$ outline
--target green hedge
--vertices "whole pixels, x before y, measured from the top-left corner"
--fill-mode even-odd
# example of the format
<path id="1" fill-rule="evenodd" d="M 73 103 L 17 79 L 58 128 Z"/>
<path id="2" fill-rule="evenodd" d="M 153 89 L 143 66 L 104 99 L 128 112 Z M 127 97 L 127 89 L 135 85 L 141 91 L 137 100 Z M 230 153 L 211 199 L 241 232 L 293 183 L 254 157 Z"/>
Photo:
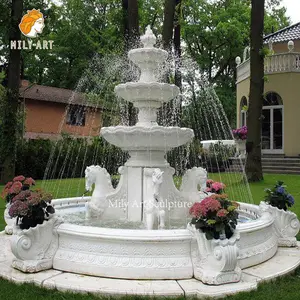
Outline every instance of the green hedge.
<path id="1" fill-rule="evenodd" d="M 36 179 L 43 179 L 45 173 L 47 179 L 68 178 L 76 178 L 84 176 L 85 167 L 89 165 L 96 164 L 106 168 L 110 174 L 117 174 L 118 167 L 126 161 L 127 155 L 117 148 L 110 145 L 98 137 L 89 141 L 84 138 L 72 138 L 65 135 L 60 141 L 52 141 L 48 139 L 22 140 L 19 142 L 17 151 L 16 174 L 21 174 L 25 176 L 30 176 Z"/>

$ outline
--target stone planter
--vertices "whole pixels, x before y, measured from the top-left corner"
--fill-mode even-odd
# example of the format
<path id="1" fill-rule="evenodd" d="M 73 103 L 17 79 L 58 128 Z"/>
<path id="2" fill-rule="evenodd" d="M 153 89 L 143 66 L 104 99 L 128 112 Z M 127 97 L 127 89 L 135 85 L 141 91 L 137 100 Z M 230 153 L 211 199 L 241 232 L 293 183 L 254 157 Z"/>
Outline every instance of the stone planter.
<path id="1" fill-rule="evenodd" d="M 296 235 L 298 234 L 300 228 L 300 224 L 296 214 L 290 211 L 285 211 L 272 206 L 264 202 L 261 202 L 260 205 L 261 210 L 270 212 L 274 218 L 274 225 L 275 232 L 278 237 L 278 246 L 287 247 L 296 247 L 297 245 Z"/>
<path id="2" fill-rule="evenodd" d="M 246 140 L 235 140 L 236 146 L 237 146 L 237 150 L 239 154 L 239 156 L 237 157 L 244 159 L 246 156 Z"/>
<path id="3" fill-rule="evenodd" d="M 53 258 L 58 248 L 58 241 L 57 228 L 62 222 L 62 220 L 54 216 L 42 224 L 25 230 L 16 229 L 11 239 L 11 249 L 15 257 L 12 262 L 12 267 L 26 273 L 33 273 L 53 268 Z"/>
<path id="4" fill-rule="evenodd" d="M 194 225 L 189 225 L 189 228 L 193 235 L 192 250 L 192 258 L 194 274 L 195 278 L 200 280 L 204 283 L 214 285 L 229 283 L 239 282 L 241 277 L 242 272 L 238 264 L 238 258 L 239 250 L 238 252 L 237 242 L 239 239 L 239 234 L 235 233 L 230 239 L 217 239 L 207 240 L 205 234 L 195 229 Z"/>
<path id="5" fill-rule="evenodd" d="M 8 202 L 4 211 L 4 219 L 6 224 L 5 229 L 5 233 L 9 235 L 12 235 L 13 233 L 13 229 L 16 222 L 16 218 L 11 218 L 9 215 L 9 211 L 10 205 Z"/>

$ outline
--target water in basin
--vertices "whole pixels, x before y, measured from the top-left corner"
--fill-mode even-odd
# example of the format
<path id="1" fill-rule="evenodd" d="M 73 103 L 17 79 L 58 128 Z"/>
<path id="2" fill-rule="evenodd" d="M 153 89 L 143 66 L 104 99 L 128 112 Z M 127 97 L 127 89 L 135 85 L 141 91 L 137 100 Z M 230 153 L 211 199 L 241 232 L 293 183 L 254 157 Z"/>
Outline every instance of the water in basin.
<path id="1" fill-rule="evenodd" d="M 132 222 L 125 219 L 106 219 L 94 218 L 86 219 L 86 214 L 84 206 L 76 207 L 70 207 L 58 210 L 57 209 L 57 213 L 63 218 L 64 222 L 77 225 L 88 226 L 92 226 L 106 228 L 136 229 L 145 229 L 145 225 L 141 222 Z M 186 229 L 187 225 L 191 218 L 185 219 L 171 219 L 167 220 L 165 229 Z M 255 220 L 240 213 L 238 221 L 240 223 L 247 223 Z"/>

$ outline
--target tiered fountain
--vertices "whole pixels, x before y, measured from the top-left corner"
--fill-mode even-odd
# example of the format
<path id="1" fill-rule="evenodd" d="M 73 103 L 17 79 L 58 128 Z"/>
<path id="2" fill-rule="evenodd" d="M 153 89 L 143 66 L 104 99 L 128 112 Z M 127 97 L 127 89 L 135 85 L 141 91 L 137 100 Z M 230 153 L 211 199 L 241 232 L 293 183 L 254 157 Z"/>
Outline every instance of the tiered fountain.
<path id="1" fill-rule="evenodd" d="M 121 126 L 102 128 L 101 134 L 108 142 L 129 152 L 130 158 L 119 170 L 121 177 L 118 185 L 114 190 L 109 173 L 99 166 L 86 167 L 86 188 L 90 189 L 95 182 L 95 188 L 91 197 L 57 199 L 52 201 L 57 213 L 65 219 L 65 224 L 56 217 L 35 228 L 20 232 L 12 237 L 13 267 L 24 272 L 36 272 L 51 268 L 62 271 L 104 277 L 130 279 L 184 279 L 195 278 L 209 284 L 220 284 L 240 281 L 242 269 L 259 264 L 272 258 L 280 245 L 296 246 L 295 237 L 299 229 L 299 220 L 291 212 L 283 221 L 275 214 L 279 213 L 263 204 L 259 206 L 250 204 L 240 203 L 239 213 L 247 222 L 239 223 L 235 234 L 231 239 L 206 241 L 193 227 L 189 226 L 187 216 L 189 207 L 196 201 L 200 201 L 204 194 L 198 191 L 198 185 L 204 190 L 206 186 L 207 172 L 201 168 L 193 168 L 187 171 L 183 178 L 180 190 L 175 187 L 173 180 L 174 171 L 165 159 L 166 152 L 191 141 L 194 135 L 192 129 L 175 127 L 162 127 L 157 124 L 157 109 L 178 95 L 179 89 L 174 85 L 157 82 L 156 69 L 167 59 L 167 52 L 153 47 L 156 40 L 149 26 L 145 35 L 141 38 L 144 48 L 131 50 L 128 57 L 141 68 L 140 81 L 117 85 L 115 89 L 117 95 L 132 103 L 139 111 L 137 124 L 131 127 Z M 82 211 L 85 223 L 83 225 L 73 224 L 68 217 Z M 182 220 L 185 224 L 183 229 L 170 229 L 171 220 Z M 124 229 L 129 222 L 137 225 L 136 229 Z M 95 219 L 101 221 L 100 226 L 90 226 Z M 121 225 L 110 227 L 113 223 Z"/>

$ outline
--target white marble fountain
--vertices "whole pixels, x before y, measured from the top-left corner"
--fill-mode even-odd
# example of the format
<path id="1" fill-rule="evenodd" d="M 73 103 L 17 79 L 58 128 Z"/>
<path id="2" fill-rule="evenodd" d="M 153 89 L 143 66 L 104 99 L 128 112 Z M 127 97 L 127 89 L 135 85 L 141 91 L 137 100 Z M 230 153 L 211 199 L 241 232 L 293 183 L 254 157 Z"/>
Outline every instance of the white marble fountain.
<path id="1" fill-rule="evenodd" d="M 234 235 L 231 239 L 207 241 L 201 234 L 188 224 L 190 219 L 188 212 L 190 205 L 204 198 L 207 175 L 204 169 L 195 167 L 187 171 L 183 178 L 180 190 L 175 187 L 173 180 L 174 169 L 170 167 L 165 158 L 167 151 L 190 142 L 194 135 L 193 130 L 179 127 L 162 127 L 157 124 L 157 109 L 178 95 L 179 89 L 175 85 L 158 82 L 156 75 L 158 67 L 167 59 L 167 52 L 154 47 L 156 39 L 148 26 L 146 33 L 140 38 L 145 47 L 129 51 L 128 57 L 141 69 L 140 81 L 117 85 L 115 89 L 117 95 L 132 103 L 138 110 L 138 122 L 134 127 L 121 126 L 101 128 L 101 136 L 110 143 L 128 152 L 130 157 L 124 166 L 119 167 L 120 179 L 117 187 L 113 188 L 110 176 L 105 169 L 98 166 L 86 167 L 86 189 L 91 190 L 95 182 L 95 186 L 92 197 L 65 198 L 52 200 L 57 215 L 51 220 L 38 227 L 16 233 L 12 237 L 13 267 L 24 272 L 36 272 L 52 268 L 59 271 L 120 279 L 184 280 L 194 278 L 205 283 L 217 285 L 241 281 L 242 269 L 260 264 L 272 258 L 278 250 L 278 246 L 296 246 L 295 236 L 299 230 L 299 222 L 295 214 L 286 212 L 284 217 L 280 217 L 281 212 L 263 203 L 259 206 L 244 203 L 240 203 L 239 213 L 246 222 L 240 222 Z M 72 224 L 69 217 L 79 212 L 85 220 L 82 225 Z M 114 228 L 107 224 L 123 224 L 137 224 L 136 229 Z M 89 226 L 94 219 L 101 221 L 98 226 Z M 183 228 L 169 225 L 173 223 L 184 223 Z"/>

